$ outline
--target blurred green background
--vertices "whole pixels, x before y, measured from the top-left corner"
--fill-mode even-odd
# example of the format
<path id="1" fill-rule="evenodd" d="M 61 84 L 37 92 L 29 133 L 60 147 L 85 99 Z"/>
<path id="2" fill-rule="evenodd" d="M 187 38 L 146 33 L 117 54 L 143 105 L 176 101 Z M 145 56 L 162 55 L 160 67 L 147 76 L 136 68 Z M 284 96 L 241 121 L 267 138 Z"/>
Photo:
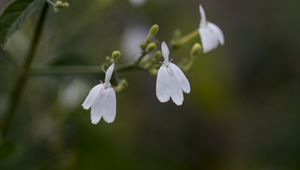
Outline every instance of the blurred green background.
<path id="1" fill-rule="evenodd" d="M 70 8 L 57 13 L 50 10 L 37 55 L 34 62 L 34 67 L 43 67 L 47 65 L 100 65 L 106 56 L 118 48 L 124 53 L 122 62 L 132 61 L 138 53 L 138 41 L 142 40 L 152 24 L 157 24 L 161 27 L 157 38 L 166 41 L 170 40 L 175 29 L 180 29 L 183 35 L 199 28 L 198 4 L 202 4 L 206 11 L 208 19 L 220 26 L 224 32 L 226 42 L 225 46 L 198 58 L 188 75 L 192 88 L 191 95 L 185 95 L 184 105 L 178 108 L 174 103 L 160 104 L 155 95 L 155 84 L 156 78 L 144 72 L 131 72 L 120 75 L 128 80 L 129 86 L 124 92 L 117 94 L 117 117 L 114 123 L 109 125 L 102 121 L 96 127 L 90 123 L 90 112 L 82 109 L 81 105 L 90 88 L 97 84 L 101 77 L 93 75 L 51 76 L 34 76 L 30 78 L 9 130 L 8 140 L 0 149 L 0 170 L 29 169 L 59 170 L 64 169 L 83 169 L 92 170 L 101 169 L 186 170 L 190 169 L 221 170 L 300 170 L 300 36 L 300 0 L 277 1 L 271 0 L 258 1 L 222 0 L 201 1 L 191 0 L 149 0 L 140 6 L 132 5 L 128 0 L 96 0 L 90 1 L 70 0 Z M 0 51 L 0 114 L 4 111 L 7 105 L 7 98 L 11 91 L 17 74 L 16 69 L 8 64 L 3 56 L 6 52 L 18 63 L 22 63 L 30 43 L 32 34 L 39 12 L 36 12 L 8 42 L 5 52 Z M 188 55 L 193 43 L 201 41 L 197 38 L 184 48 L 172 53 L 175 62 Z M 10 1 L 0 0 L 0 12 Z"/>

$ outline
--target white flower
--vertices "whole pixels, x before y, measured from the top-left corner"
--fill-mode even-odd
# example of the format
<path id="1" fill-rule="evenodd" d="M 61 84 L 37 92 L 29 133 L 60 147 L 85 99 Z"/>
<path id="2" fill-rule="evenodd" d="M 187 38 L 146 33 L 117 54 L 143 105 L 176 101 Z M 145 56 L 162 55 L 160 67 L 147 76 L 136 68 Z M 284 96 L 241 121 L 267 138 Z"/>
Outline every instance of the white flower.
<path id="1" fill-rule="evenodd" d="M 205 12 L 201 5 L 199 7 L 201 19 L 200 22 L 199 32 L 202 44 L 204 54 L 205 53 L 209 52 L 212 50 L 216 48 L 220 45 L 224 45 L 224 36 L 222 30 L 216 25 L 212 23 L 207 21 L 206 18 Z"/>
<path id="2" fill-rule="evenodd" d="M 114 69 L 114 64 L 112 64 L 108 69 L 106 72 L 105 78 L 105 82 L 97 85 L 91 89 L 87 97 L 82 105 L 84 109 L 89 110 L 91 107 L 91 123 L 96 124 L 101 120 L 101 116 L 107 123 L 111 123 L 115 120 L 116 114 L 116 95 L 114 89 L 111 87 L 110 80 L 112 76 Z"/>
<path id="3" fill-rule="evenodd" d="M 179 67 L 169 61 L 169 51 L 168 47 L 164 41 L 161 46 L 162 52 L 164 59 L 164 61 L 158 72 L 157 80 L 156 85 L 156 95 L 159 101 L 163 103 L 168 102 L 172 97 L 173 102 L 178 106 L 182 105 L 184 99 L 183 94 L 183 92 L 188 93 L 190 93 L 190 86 L 189 82 L 182 71 L 181 71 Z"/>

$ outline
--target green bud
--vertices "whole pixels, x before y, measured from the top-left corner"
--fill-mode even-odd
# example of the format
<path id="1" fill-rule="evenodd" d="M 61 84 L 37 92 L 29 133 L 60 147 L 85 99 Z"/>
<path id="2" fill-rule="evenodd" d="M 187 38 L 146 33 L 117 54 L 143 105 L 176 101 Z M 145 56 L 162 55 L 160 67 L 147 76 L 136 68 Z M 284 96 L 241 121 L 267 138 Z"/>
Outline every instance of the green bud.
<path id="1" fill-rule="evenodd" d="M 153 74 L 150 72 L 153 72 L 153 69 L 156 68 L 158 61 L 161 59 L 162 55 L 161 51 L 157 51 L 152 58 L 150 63 L 147 65 L 147 69 L 149 70 L 150 74 Z"/>
<path id="2" fill-rule="evenodd" d="M 122 81 L 121 79 L 116 87 L 114 87 L 114 88 L 117 93 L 121 92 L 122 91 L 126 88 L 128 87 L 128 81 L 126 79 L 122 79 Z"/>
<path id="3" fill-rule="evenodd" d="M 201 45 L 198 43 L 194 44 L 194 45 L 191 50 L 191 56 L 199 56 L 197 55 L 201 54 Z"/>
<path id="4" fill-rule="evenodd" d="M 148 53 L 153 52 L 156 48 L 157 47 L 155 43 L 151 43 L 147 46 L 146 51 Z"/>
<path id="5" fill-rule="evenodd" d="M 155 59 L 155 62 L 159 61 L 162 56 L 162 55 L 161 51 L 157 51 L 154 56 L 153 59 L 154 61 Z"/>
<path id="6" fill-rule="evenodd" d="M 151 27 L 149 32 L 146 38 L 145 42 L 143 42 L 143 44 L 141 46 L 142 49 L 145 49 L 149 43 L 151 43 L 152 38 L 157 34 L 159 30 L 159 26 L 156 24 Z"/>
<path id="7" fill-rule="evenodd" d="M 159 69 L 153 68 L 149 70 L 150 75 L 154 75 L 153 76 L 157 75 L 158 71 L 158 70 Z"/>
<path id="8" fill-rule="evenodd" d="M 56 0 L 58 1 L 53 2 L 49 0 L 48 2 L 53 6 L 54 13 L 55 12 L 57 12 L 63 8 L 69 8 L 69 6 L 70 6 L 68 2 L 64 2 L 60 0 Z"/>
<path id="9" fill-rule="evenodd" d="M 69 3 L 65 2 L 62 4 L 62 7 L 67 8 L 69 8 L 70 4 L 69 6 Z"/>
<path id="10" fill-rule="evenodd" d="M 61 1 L 56 1 L 55 4 L 59 7 L 61 7 L 63 4 L 63 2 Z"/>
<path id="11" fill-rule="evenodd" d="M 152 38 L 153 37 L 157 34 L 159 30 L 159 26 L 156 24 L 154 24 L 150 29 L 149 34 Z"/>
<path id="12" fill-rule="evenodd" d="M 121 52 L 119 51 L 113 51 L 112 53 L 112 57 L 114 61 L 115 61 L 119 60 L 121 56 Z"/>

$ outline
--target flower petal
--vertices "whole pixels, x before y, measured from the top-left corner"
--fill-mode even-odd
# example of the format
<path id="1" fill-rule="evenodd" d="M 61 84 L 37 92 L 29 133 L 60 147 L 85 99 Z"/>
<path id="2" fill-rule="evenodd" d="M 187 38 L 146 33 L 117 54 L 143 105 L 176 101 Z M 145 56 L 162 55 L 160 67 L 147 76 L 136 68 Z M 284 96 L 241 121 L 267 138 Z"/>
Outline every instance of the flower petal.
<path id="1" fill-rule="evenodd" d="M 169 62 L 169 49 L 166 43 L 164 42 L 162 42 L 161 47 L 162 52 L 164 59 L 165 62 Z"/>
<path id="2" fill-rule="evenodd" d="M 171 67 L 175 77 L 178 82 L 179 85 L 182 90 L 186 93 L 190 93 L 191 90 L 189 81 L 188 80 L 184 74 L 179 67 L 172 63 L 170 63 L 169 66 Z"/>
<path id="3" fill-rule="evenodd" d="M 100 122 L 102 116 L 101 111 L 101 107 L 94 106 L 93 108 L 92 106 L 91 113 L 91 120 L 92 124 L 96 125 L 97 124 Z M 101 101 L 103 100 L 98 100 Z"/>
<path id="4" fill-rule="evenodd" d="M 156 90 L 156 95 L 159 101 L 163 103 L 164 103 L 170 100 L 170 78 L 167 69 L 165 65 L 162 65 L 159 70 L 157 75 Z"/>
<path id="5" fill-rule="evenodd" d="M 207 26 L 213 33 L 216 37 L 221 45 L 224 45 L 225 41 L 224 39 L 224 35 L 222 31 L 218 26 L 213 23 L 211 23 L 209 22 Z"/>
<path id="6" fill-rule="evenodd" d="M 205 53 L 209 52 L 218 47 L 219 41 L 217 36 L 213 31 L 206 27 L 202 28 L 200 28 L 199 31 L 200 36 L 202 44 L 203 50 L 204 54 Z"/>
<path id="7" fill-rule="evenodd" d="M 115 92 L 113 88 L 109 87 L 109 88 L 103 90 L 105 94 L 105 98 L 104 100 L 102 112 L 103 116 L 103 118 L 107 123 L 111 123 L 115 120 L 116 114 L 116 96 Z"/>
<path id="8" fill-rule="evenodd" d="M 179 87 L 179 83 L 175 76 L 175 73 L 174 73 L 172 68 L 170 67 L 168 67 L 167 70 L 168 70 L 169 78 L 169 82 L 170 94 L 172 99 L 174 103 L 178 106 L 182 105 L 184 99 L 182 90 L 180 86 Z"/>
<path id="9" fill-rule="evenodd" d="M 107 98 L 105 91 L 104 93 L 105 89 L 106 88 L 101 88 L 99 96 L 97 98 L 91 108 L 91 121 L 93 124 L 97 124 L 100 120 L 103 115 L 103 110 L 105 102 L 106 96 Z"/>
<path id="10" fill-rule="evenodd" d="M 105 77 L 105 83 L 109 83 L 111 79 L 112 75 L 114 71 L 114 68 L 115 64 L 114 63 L 107 69 Z"/>
<path id="11" fill-rule="evenodd" d="M 101 88 L 103 88 L 103 84 L 97 84 L 99 85 L 94 86 L 90 91 L 83 104 L 82 103 L 82 107 L 86 110 L 90 109 L 90 108 L 93 104 L 97 98 L 100 94 Z"/>
<path id="12" fill-rule="evenodd" d="M 206 15 L 204 10 L 201 4 L 199 6 L 200 18 L 201 16 L 200 25 L 200 29 L 202 27 L 206 27 L 207 20 L 206 19 Z"/>

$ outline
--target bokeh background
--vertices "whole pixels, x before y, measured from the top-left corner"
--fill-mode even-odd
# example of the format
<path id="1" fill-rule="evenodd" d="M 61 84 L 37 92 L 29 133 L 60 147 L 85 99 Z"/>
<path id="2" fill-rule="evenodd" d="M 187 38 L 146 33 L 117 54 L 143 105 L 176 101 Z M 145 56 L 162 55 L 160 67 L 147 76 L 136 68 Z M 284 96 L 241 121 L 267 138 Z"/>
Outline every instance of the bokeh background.
<path id="1" fill-rule="evenodd" d="M 127 0 L 96 0 L 90 1 L 70 0 L 71 7 L 58 13 L 49 11 L 46 25 L 33 67 L 42 67 L 46 65 L 101 65 L 105 56 L 118 49 L 123 52 L 122 62 L 133 61 L 138 54 L 138 41 L 142 40 L 152 24 L 160 25 L 159 39 L 169 41 L 175 29 L 180 29 L 183 35 L 199 28 L 198 4 L 202 4 L 206 10 L 208 18 L 224 30 L 226 45 L 208 54 L 199 56 L 188 75 L 192 88 L 191 94 L 185 96 L 184 106 L 178 107 L 174 103 L 160 104 L 155 95 L 155 78 L 143 72 L 130 72 L 120 76 L 128 79 L 129 87 L 121 93 L 117 94 L 117 117 L 114 123 L 109 125 L 102 121 L 97 126 L 91 125 L 89 111 L 83 110 L 80 106 L 91 87 L 98 83 L 101 77 L 93 75 L 47 76 L 31 76 L 9 130 L 8 142 L 0 149 L 0 170 L 30 169 L 85 169 L 89 170 L 104 169 L 184 170 L 193 169 L 222 170 L 300 170 L 300 39 L 299 35 L 300 25 L 300 0 L 277 1 L 271 0 L 255 0 L 251 1 L 231 0 L 224 1 L 218 0 L 148 0 L 143 4 L 135 4 Z M 22 63 L 29 46 L 34 26 L 38 16 L 36 12 L 9 41 L 4 52 L 0 52 L 0 114 L 4 111 L 7 105 L 7 98 L 11 91 L 18 71 L 8 63 L 3 55 L 9 55 L 18 63 Z M 199 38 L 195 38 L 190 44 L 172 54 L 175 62 L 188 55 L 193 43 L 200 42 Z M 0 12 L 10 1 L 0 0 Z"/>

